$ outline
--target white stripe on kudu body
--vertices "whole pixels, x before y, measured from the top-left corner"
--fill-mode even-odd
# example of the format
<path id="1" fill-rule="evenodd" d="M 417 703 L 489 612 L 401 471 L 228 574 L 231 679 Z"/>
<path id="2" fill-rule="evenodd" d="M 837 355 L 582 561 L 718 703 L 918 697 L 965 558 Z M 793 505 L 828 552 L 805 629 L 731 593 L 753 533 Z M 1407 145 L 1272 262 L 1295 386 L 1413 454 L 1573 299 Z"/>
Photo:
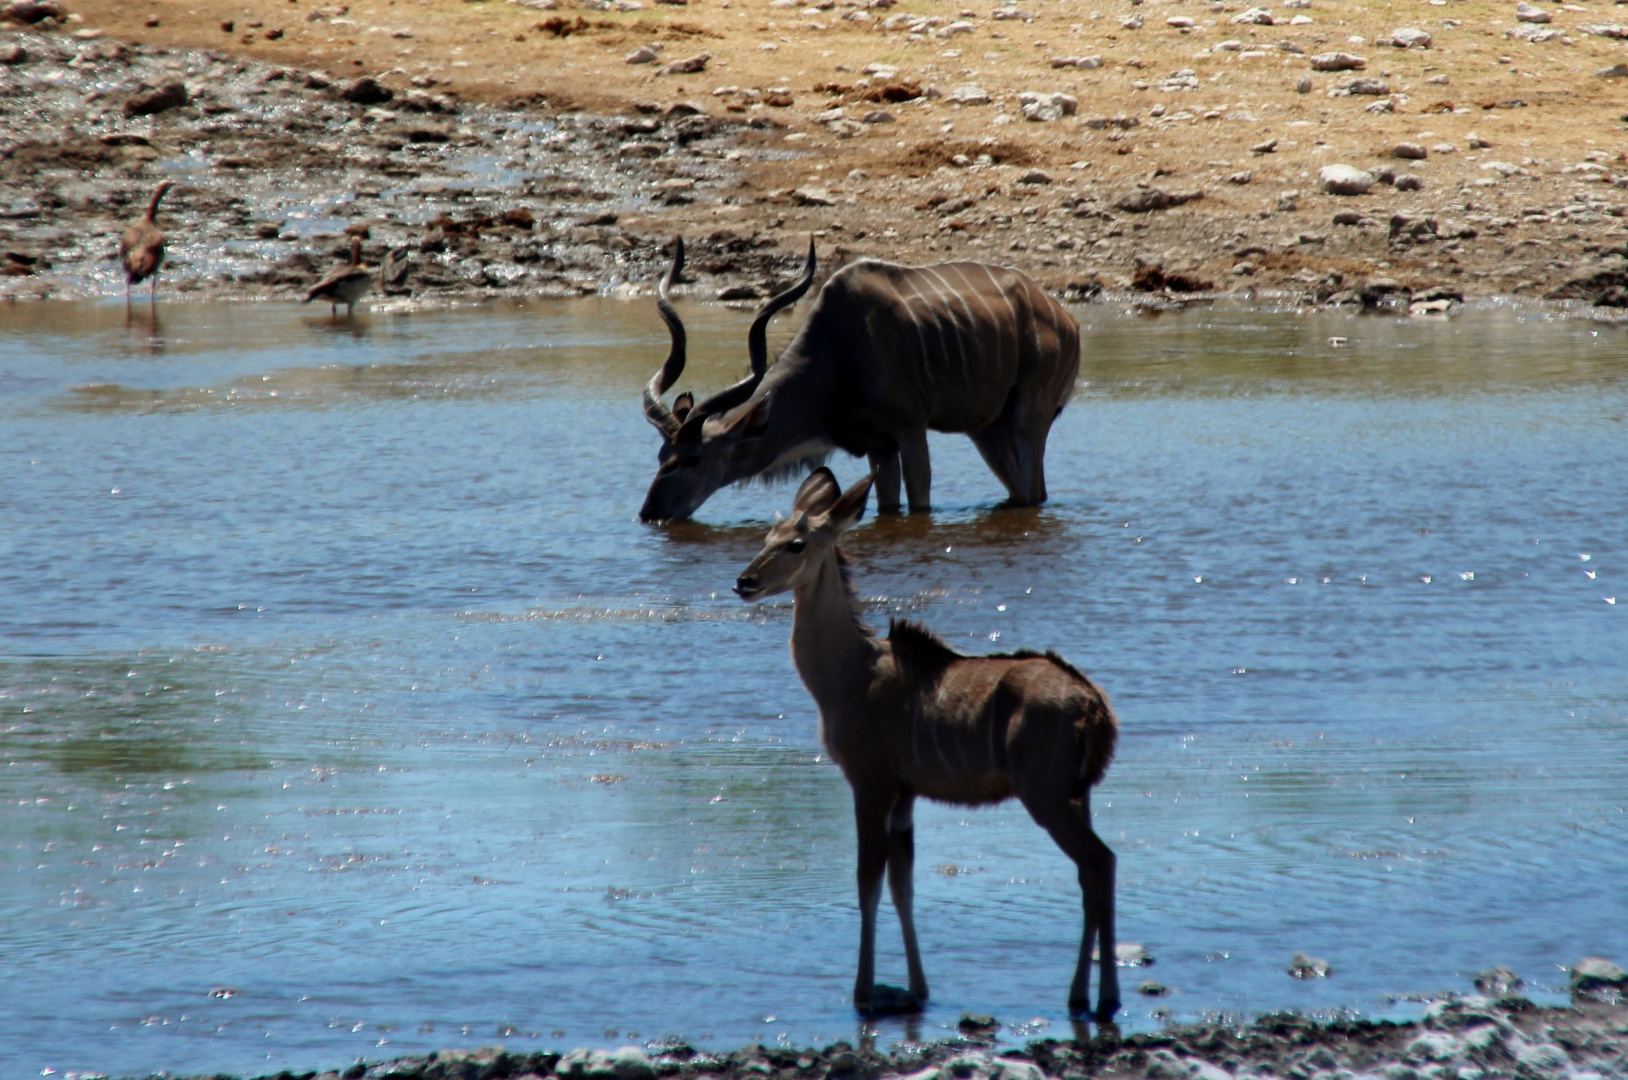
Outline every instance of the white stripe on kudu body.
<path id="1" fill-rule="evenodd" d="M 670 303 L 661 311 L 675 337 L 675 352 L 646 389 L 646 414 L 663 434 L 662 463 L 640 515 L 647 521 L 688 518 L 716 489 L 798 464 L 798 448 L 828 446 L 869 458 L 878 476 L 877 507 L 885 513 L 901 510 L 901 482 L 911 511 L 930 509 L 931 472 L 927 431 L 966 433 L 1007 491 L 1009 506 L 1045 502 L 1044 456 L 1049 429 L 1072 393 L 1079 362 L 1079 336 L 1073 318 L 1022 271 L 976 263 L 949 263 L 916 268 L 862 259 L 835 272 L 818 293 L 803 325 L 777 361 L 768 363 L 754 337 L 754 375 L 703 402 L 666 409 L 661 399 L 683 371 L 683 330 Z M 757 326 L 792 301 L 776 298 L 760 313 Z"/>

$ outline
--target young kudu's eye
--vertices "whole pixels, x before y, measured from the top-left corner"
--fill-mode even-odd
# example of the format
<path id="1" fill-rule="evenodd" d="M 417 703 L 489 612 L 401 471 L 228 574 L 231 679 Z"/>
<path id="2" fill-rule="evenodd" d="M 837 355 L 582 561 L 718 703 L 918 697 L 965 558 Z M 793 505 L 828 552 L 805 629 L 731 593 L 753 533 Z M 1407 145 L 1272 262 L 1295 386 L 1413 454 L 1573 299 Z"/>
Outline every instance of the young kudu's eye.
<path id="1" fill-rule="evenodd" d="M 785 551 L 795 554 L 800 553 L 806 548 L 806 541 L 800 538 L 789 541 L 785 546 Z"/>

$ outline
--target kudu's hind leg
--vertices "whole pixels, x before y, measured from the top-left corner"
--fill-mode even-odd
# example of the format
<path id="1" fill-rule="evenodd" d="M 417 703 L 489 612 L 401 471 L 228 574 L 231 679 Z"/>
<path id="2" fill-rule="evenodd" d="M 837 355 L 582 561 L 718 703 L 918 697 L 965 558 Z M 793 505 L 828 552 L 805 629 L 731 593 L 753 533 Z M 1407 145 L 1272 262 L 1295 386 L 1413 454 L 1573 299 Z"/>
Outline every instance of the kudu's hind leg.
<path id="1" fill-rule="evenodd" d="M 1030 506 L 1045 502 L 1047 495 L 1044 477 L 1044 454 L 1050 420 L 1037 422 L 1026 407 L 1018 388 L 1014 388 L 1001 412 L 989 426 L 972 437 L 986 464 L 1008 490 L 1008 506 Z"/>
<path id="2" fill-rule="evenodd" d="M 902 508 L 900 500 L 901 474 L 900 454 L 896 451 L 884 451 L 869 454 L 869 463 L 875 476 L 874 489 L 878 513 L 890 514 L 899 513 Z"/>
<path id="3" fill-rule="evenodd" d="M 1042 825 L 1077 866 L 1084 911 L 1084 932 L 1069 996 L 1069 1010 L 1076 1015 L 1090 1011 L 1089 978 L 1094 942 L 1101 958 L 1097 1008 L 1093 1014 L 1099 1022 L 1108 1022 L 1121 1007 L 1115 958 L 1114 899 L 1116 857 L 1089 824 L 1089 793 L 1076 802 L 1061 802 L 1040 806 L 1024 803 L 1037 822 Z"/>
<path id="4" fill-rule="evenodd" d="M 906 954 L 910 992 L 915 998 L 918 1005 L 927 1001 L 929 992 L 920 955 L 913 919 L 913 793 L 902 793 L 889 816 L 888 829 L 889 842 L 887 871 L 891 897 L 900 920 Z"/>

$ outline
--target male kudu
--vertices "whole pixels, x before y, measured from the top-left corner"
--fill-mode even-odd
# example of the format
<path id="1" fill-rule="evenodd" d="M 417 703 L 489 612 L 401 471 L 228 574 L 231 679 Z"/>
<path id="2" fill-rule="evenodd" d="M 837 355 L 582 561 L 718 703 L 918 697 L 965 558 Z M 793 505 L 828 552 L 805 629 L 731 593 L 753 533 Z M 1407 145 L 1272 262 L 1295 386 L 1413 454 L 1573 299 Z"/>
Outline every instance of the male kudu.
<path id="1" fill-rule="evenodd" d="M 1107 1022 L 1121 1006 L 1115 964 L 1114 899 L 1115 855 L 1090 827 L 1089 791 L 1102 778 L 1115 750 L 1119 724 L 1106 697 L 1088 678 L 1053 653 L 1018 652 L 989 656 L 962 656 L 923 627 L 900 620 L 891 621 L 888 639 L 879 641 L 860 615 L 837 538 L 861 516 L 872 481 L 868 478 L 843 493 L 829 469 L 819 468 L 797 491 L 792 517 L 772 526 L 763 549 L 740 576 L 734 590 L 746 601 L 794 590 L 795 607 L 791 646 L 795 666 L 818 707 L 822 741 L 852 787 L 857 825 L 861 947 L 853 1002 L 862 1012 L 917 1009 L 929 996 L 912 919 L 913 803 L 917 796 L 963 805 L 993 804 L 1014 796 L 1077 865 L 1084 903 L 1084 933 L 1068 1003 L 1075 1014 L 1089 1012 L 1088 978 L 1094 938 L 1101 944 L 1097 1019 Z M 909 978 L 909 995 L 874 985 L 875 926 L 884 868 L 903 931 Z"/>
<path id="2" fill-rule="evenodd" d="M 822 460 L 833 448 L 870 458 L 881 512 L 899 511 L 901 475 L 911 511 L 929 509 L 931 476 L 927 430 L 967 433 L 1008 492 L 1010 505 L 1034 505 L 1046 500 L 1044 457 L 1049 429 L 1072 393 L 1080 359 L 1078 322 L 1022 271 L 966 261 L 914 268 L 864 259 L 839 269 L 822 287 L 801 330 L 770 368 L 764 332 L 771 315 L 801 298 L 813 280 L 816 255 L 811 241 L 804 277 L 761 309 L 748 333 L 751 370 L 744 380 L 699 403 L 686 392 L 669 409 L 661 400 L 685 368 L 686 333 L 667 293 L 684 265 L 684 246 L 679 239 L 672 267 L 659 285 L 657 307 L 673 338 L 670 355 L 643 391 L 644 412 L 663 437 L 658 470 L 639 515 L 645 520 L 687 519 L 718 488 L 753 477 L 772 476 Z"/>

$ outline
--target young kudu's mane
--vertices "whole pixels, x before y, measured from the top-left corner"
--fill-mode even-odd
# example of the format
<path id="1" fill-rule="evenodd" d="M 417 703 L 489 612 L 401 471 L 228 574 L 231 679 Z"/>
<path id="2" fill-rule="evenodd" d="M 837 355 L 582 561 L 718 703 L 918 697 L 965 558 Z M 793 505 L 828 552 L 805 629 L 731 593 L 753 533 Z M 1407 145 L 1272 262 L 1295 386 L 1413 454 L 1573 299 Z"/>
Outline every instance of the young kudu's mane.
<path id="1" fill-rule="evenodd" d="M 850 613 L 854 624 L 862 635 L 868 638 L 874 638 L 877 632 L 866 621 L 864 615 L 864 605 L 853 582 L 851 559 L 841 547 L 837 546 L 833 550 L 842 586 L 848 601 Z"/>

